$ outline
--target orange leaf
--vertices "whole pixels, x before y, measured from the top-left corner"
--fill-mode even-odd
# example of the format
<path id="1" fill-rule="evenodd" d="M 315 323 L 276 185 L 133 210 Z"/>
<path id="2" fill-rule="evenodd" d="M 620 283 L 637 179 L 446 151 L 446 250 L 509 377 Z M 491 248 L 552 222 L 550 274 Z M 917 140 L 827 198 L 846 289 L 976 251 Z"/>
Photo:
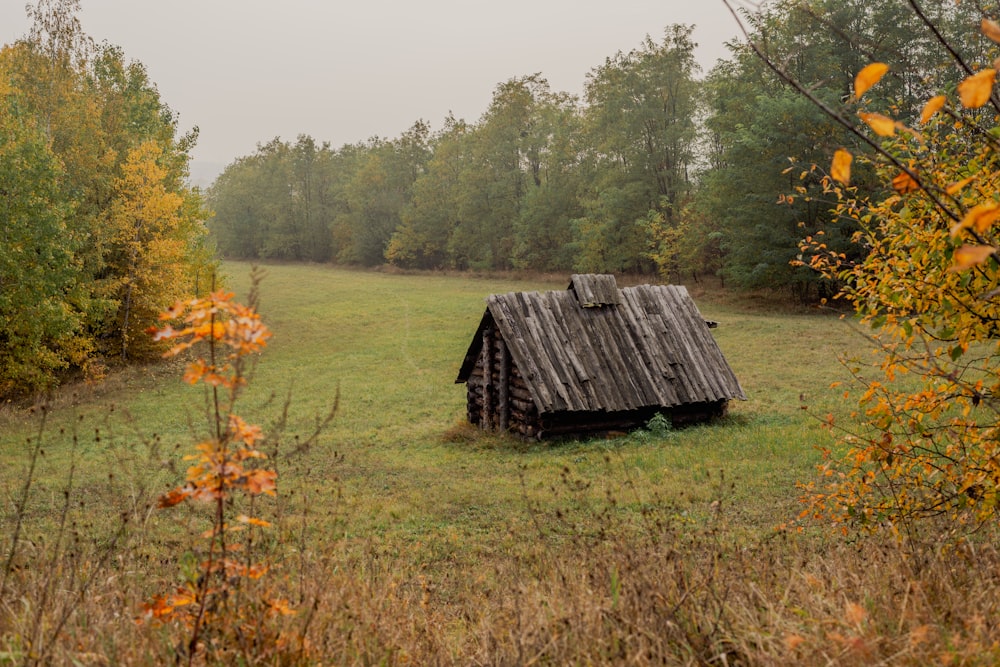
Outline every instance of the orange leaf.
<path id="1" fill-rule="evenodd" d="M 932 97 L 925 105 L 922 111 L 920 121 L 923 124 L 927 123 L 946 103 L 946 96 L 942 95 L 937 95 L 939 96 Z"/>
<path id="2" fill-rule="evenodd" d="M 261 564 L 254 564 L 245 569 L 245 575 L 251 579 L 258 579 L 260 578 L 269 571 L 269 566 Z"/>
<path id="3" fill-rule="evenodd" d="M 984 262 L 996 252 L 996 248 L 989 246 L 980 246 L 964 245 L 955 250 L 953 259 L 955 261 L 948 271 L 961 271 L 978 265 Z"/>
<path id="4" fill-rule="evenodd" d="M 199 381 L 209 372 L 211 367 L 207 365 L 204 359 L 197 359 L 188 365 L 182 379 L 189 384 L 195 384 Z"/>
<path id="5" fill-rule="evenodd" d="M 190 592 L 184 589 L 178 589 L 178 592 L 169 597 L 169 603 L 174 607 L 185 606 L 193 604 L 197 601 L 196 596 Z"/>
<path id="6" fill-rule="evenodd" d="M 975 206 L 967 212 L 962 221 L 954 225 L 950 231 L 952 237 L 957 236 L 962 230 L 970 228 L 981 234 L 988 230 L 997 219 L 1000 219 L 1000 203 L 994 202 L 987 202 Z"/>
<path id="7" fill-rule="evenodd" d="M 978 108 L 986 104 L 990 98 L 995 81 L 997 71 L 991 68 L 987 68 L 967 78 L 958 85 L 958 91 L 962 104 L 967 108 Z"/>
<path id="8" fill-rule="evenodd" d="M 845 608 L 845 614 L 847 621 L 853 625 L 859 625 L 867 618 L 867 613 L 861 605 L 851 602 L 847 602 Z"/>
<path id="9" fill-rule="evenodd" d="M 177 488 L 161 496 L 158 500 L 158 508 L 168 508 L 176 505 L 182 502 L 188 498 L 190 494 L 185 488 Z"/>
<path id="10" fill-rule="evenodd" d="M 986 232 L 1000 217 L 1000 204 L 993 202 L 974 207 L 972 211 L 978 211 L 972 220 L 971 225 L 976 232 L 981 234 Z"/>
<path id="11" fill-rule="evenodd" d="M 296 613 L 294 609 L 291 607 L 286 599 L 276 599 L 267 601 L 269 608 L 269 612 L 282 615 L 292 615 Z"/>
<path id="12" fill-rule="evenodd" d="M 259 469 L 248 472 L 245 479 L 245 487 L 248 493 L 255 495 L 266 493 L 270 495 L 275 495 L 276 484 L 275 482 L 277 475 L 274 471 Z"/>
<path id="13" fill-rule="evenodd" d="M 253 517 L 243 514 L 242 514 L 237 517 L 237 521 L 248 524 L 253 525 L 260 527 L 269 527 L 273 524 L 265 520 Z"/>
<path id="14" fill-rule="evenodd" d="M 950 195 L 954 195 L 970 183 L 975 180 L 975 177 L 969 177 L 950 185 L 946 187 L 946 192 Z"/>
<path id="15" fill-rule="evenodd" d="M 159 318 L 161 321 L 165 320 L 176 319 L 182 314 L 185 308 L 185 303 L 178 301 L 159 314 Z"/>
<path id="16" fill-rule="evenodd" d="M 984 36 L 995 42 L 1000 43 L 1000 25 L 995 21 L 984 18 L 981 22 L 981 31 Z"/>
<path id="17" fill-rule="evenodd" d="M 892 184 L 893 188 L 900 194 L 905 194 L 919 189 L 919 185 L 915 179 L 907 172 L 902 172 L 894 178 L 893 177 Z"/>
<path id="18" fill-rule="evenodd" d="M 855 92 L 854 94 L 855 100 L 860 99 L 863 94 L 880 80 L 890 68 L 884 63 L 876 62 L 868 65 L 861 70 L 856 76 L 854 84 Z"/>
<path id="19" fill-rule="evenodd" d="M 859 112 L 859 116 L 877 135 L 885 137 L 893 136 L 895 133 L 895 123 L 892 119 L 881 114 L 873 113 Z"/>
<path id="20" fill-rule="evenodd" d="M 851 164 L 853 157 L 850 152 L 844 149 L 838 149 L 835 153 L 833 159 L 830 174 L 833 179 L 845 185 L 849 184 L 850 178 Z"/>
<path id="21" fill-rule="evenodd" d="M 177 337 L 178 333 L 174 330 L 172 326 L 168 325 L 161 329 L 159 329 L 154 326 L 149 327 L 146 331 L 152 335 L 154 341 L 167 340 Z"/>

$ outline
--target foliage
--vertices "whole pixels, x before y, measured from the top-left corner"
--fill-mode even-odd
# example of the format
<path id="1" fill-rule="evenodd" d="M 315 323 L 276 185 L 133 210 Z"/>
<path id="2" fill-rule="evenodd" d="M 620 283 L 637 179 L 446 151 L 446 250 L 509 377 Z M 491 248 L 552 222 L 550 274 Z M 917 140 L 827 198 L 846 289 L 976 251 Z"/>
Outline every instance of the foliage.
<path id="1" fill-rule="evenodd" d="M 658 39 L 648 37 L 634 50 L 614 54 L 588 73 L 582 99 L 551 90 L 541 73 L 512 78 L 497 85 L 489 107 L 476 123 L 450 117 L 436 133 L 420 120 L 397 139 L 376 138 L 336 149 L 316 147 L 308 181 L 290 166 L 307 136 L 292 144 L 275 140 L 233 163 L 212 188 L 213 230 L 225 256 L 239 258 L 303 259 L 373 266 L 386 262 L 403 268 L 432 269 L 653 272 L 675 281 L 712 273 L 736 288 L 783 290 L 809 302 L 832 295 L 838 283 L 794 264 L 800 238 L 830 227 L 832 215 L 824 198 L 821 175 L 809 169 L 840 146 L 862 153 L 864 144 L 805 100 L 756 56 L 759 50 L 836 111 L 850 98 L 846 78 L 870 59 L 895 59 L 894 73 L 872 92 L 885 107 L 911 113 L 914 102 L 946 77 L 936 40 L 925 38 L 907 0 L 873 4 L 862 0 L 781 0 L 747 16 L 746 41 L 731 43 L 732 56 L 699 81 L 690 26 L 669 25 Z M 940 32 L 964 54 L 978 54 L 980 46 L 960 29 L 974 10 L 937 0 L 929 8 Z M 827 245 L 859 261 L 867 249 L 851 242 L 854 228 L 845 219 L 827 235 Z M 855 170 L 855 185 L 874 196 L 884 187 L 861 162 Z"/>
<path id="2" fill-rule="evenodd" d="M 682 203 L 691 189 L 689 173 L 695 158 L 697 87 L 694 77 L 699 68 L 694 59 L 691 26 L 675 25 L 665 29 L 662 44 L 647 37 L 641 48 L 626 54 L 620 52 L 589 74 L 586 87 L 585 135 L 587 178 L 583 199 L 584 215 L 578 220 L 581 252 L 574 268 L 584 271 L 643 271 L 649 269 L 647 251 L 652 241 L 648 220 L 656 216 L 669 226 L 677 226 Z"/>
<path id="3" fill-rule="evenodd" d="M 0 395 L 8 396 L 50 387 L 68 372 L 83 372 L 92 378 L 101 375 L 105 359 L 131 360 L 148 357 L 151 351 L 140 334 L 163 307 L 194 287 L 200 274 L 207 274 L 212 260 L 204 243 L 206 214 L 198 194 L 185 185 L 188 159 L 197 131 L 178 136 L 176 116 L 161 100 L 141 63 L 127 63 L 120 49 L 106 44 L 97 46 L 81 31 L 77 0 L 44 0 L 28 10 L 34 21 L 30 35 L 0 50 L 0 119 L 4 159 L 0 168 L 6 206 L 1 221 L 4 235 L 0 340 L 10 341 L 0 359 Z"/>
<path id="4" fill-rule="evenodd" d="M 766 5 L 760 12 L 745 15 L 745 43 L 733 45 L 733 59 L 720 63 L 707 77 L 704 88 L 709 109 L 705 120 L 707 165 L 694 207 L 719 228 L 719 238 L 710 240 L 723 251 L 721 273 L 729 285 L 754 288 L 778 287 L 810 301 L 834 293 L 838 283 L 790 262 L 797 256 L 799 239 L 827 228 L 827 245 L 859 261 L 867 249 L 850 241 L 854 229 L 848 219 L 829 229 L 833 219 L 820 177 L 810 166 L 822 163 L 840 146 L 859 154 L 870 150 L 853 134 L 799 94 L 788 82 L 792 79 L 835 114 L 849 113 L 850 79 L 867 61 L 893 61 L 893 75 L 868 95 L 884 108 L 910 115 L 928 89 L 940 85 L 950 73 L 941 64 L 941 46 L 928 33 L 906 0 L 872 3 L 865 0 L 784 0 Z M 936 1 L 929 4 L 938 28 L 962 53 L 975 53 L 977 46 L 962 29 L 974 11 L 966 4 Z M 866 196 L 880 197 L 884 187 L 866 166 L 855 169 L 854 185 Z"/>
<path id="5" fill-rule="evenodd" d="M 222 255 L 237 258 L 356 263 L 366 265 L 382 264 L 392 233 L 400 227 L 404 208 L 410 202 L 413 180 L 424 171 L 428 126 L 419 122 L 398 140 L 388 141 L 377 138 L 334 151 L 327 143 L 319 145 L 309 136 L 300 135 L 294 145 L 276 138 L 257 148 L 256 154 L 238 159 L 227 167 L 209 190 L 208 203 L 215 213 L 211 227 Z"/>
<path id="6" fill-rule="evenodd" d="M 646 423 L 644 428 L 635 430 L 630 434 L 630 438 L 640 442 L 660 443 L 670 438 L 674 433 L 673 423 L 670 418 L 658 412 L 651 417 Z"/>
<path id="7" fill-rule="evenodd" d="M 75 244 L 67 239 L 67 219 L 70 213 L 69 204 L 53 205 L 61 199 L 62 174 L 56 158 L 48 148 L 44 135 L 31 116 L 22 112 L 20 99 L 5 85 L 5 79 L 0 75 L 0 234 L 0 347 L 0 396 L 24 387 L 42 386 L 51 381 L 53 373 L 73 361 L 79 362 L 87 347 L 74 341 L 82 323 L 82 314 L 67 303 L 67 289 L 71 290 L 79 283 L 79 269 L 73 262 Z"/>
<path id="8" fill-rule="evenodd" d="M 437 269 L 450 265 L 449 240 L 460 219 L 460 185 L 470 129 L 466 123 L 449 117 L 444 129 L 437 133 L 430 142 L 433 148 L 422 174 L 414 181 L 411 201 L 400 211 L 400 225 L 393 232 L 386 250 L 386 260 L 395 265 L 408 268 Z"/>
<path id="9" fill-rule="evenodd" d="M 720 274 L 724 257 L 721 245 L 723 234 L 716 220 L 708 216 L 693 202 L 684 208 L 674 224 L 669 224 L 662 214 L 651 211 L 648 218 L 651 241 L 647 255 L 657 268 L 658 273 L 664 281 L 684 282 L 689 279 L 699 282 L 699 274 Z"/>
<path id="10" fill-rule="evenodd" d="M 858 225 L 855 240 L 870 250 L 862 261 L 853 262 L 827 245 L 823 233 L 807 238 L 802 246 L 813 268 L 844 283 L 843 296 L 853 305 L 882 354 L 877 374 L 871 375 L 853 363 L 855 378 L 864 389 L 859 403 L 867 428 L 844 436 L 849 450 L 842 456 L 829 452 L 821 470 L 827 481 L 809 486 L 809 514 L 868 530 L 886 529 L 912 537 L 914 532 L 937 525 L 942 532 L 965 534 L 984 525 L 995 526 L 1000 495 L 996 402 L 1000 387 L 1000 349 L 997 342 L 997 298 L 1000 276 L 997 271 L 995 226 L 1000 169 L 995 114 L 1000 109 L 993 91 L 994 70 L 968 63 L 953 49 L 954 63 L 966 71 L 965 78 L 909 115 L 916 123 L 874 112 L 860 102 L 861 136 L 877 150 L 872 167 L 893 190 L 886 196 L 872 197 L 850 185 L 851 169 L 842 152 L 836 158 L 826 185 L 837 201 L 835 214 Z M 855 79 L 854 100 L 858 99 L 892 69 L 891 64 L 865 66 Z M 990 36 L 995 23 L 983 18 L 983 32 Z"/>
<path id="11" fill-rule="evenodd" d="M 359 147 L 344 190 L 344 210 L 334 222 L 335 226 L 345 230 L 349 243 L 343 244 L 338 255 L 338 259 L 370 266 L 384 263 L 392 235 L 400 226 L 404 212 L 412 200 L 412 193 L 415 182 L 425 170 L 429 156 L 428 137 L 430 127 L 419 121 L 395 141 L 372 140 L 367 145 Z"/>

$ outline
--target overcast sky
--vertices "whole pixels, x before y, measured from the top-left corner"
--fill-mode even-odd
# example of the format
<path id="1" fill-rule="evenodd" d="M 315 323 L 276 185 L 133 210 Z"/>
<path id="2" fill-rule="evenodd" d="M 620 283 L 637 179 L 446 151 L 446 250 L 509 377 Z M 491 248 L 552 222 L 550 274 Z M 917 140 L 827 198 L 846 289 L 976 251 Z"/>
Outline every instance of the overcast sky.
<path id="1" fill-rule="evenodd" d="M 304 133 L 337 147 L 376 136 L 395 138 L 420 118 L 438 130 L 449 111 L 468 121 L 477 121 L 489 104 L 494 86 L 510 78 L 540 72 L 555 90 L 580 94 L 587 72 L 617 52 L 637 48 L 647 34 L 658 40 L 668 24 L 681 23 L 695 25 L 696 56 L 706 70 L 719 58 L 729 57 L 723 43 L 735 37 L 739 28 L 721 0 L 248 0 L 81 0 L 83 30 L 96 40 L 121 45 L 128 59 L 142 61 L 165 102 L 179 114 L 182 131 L 198 125 L 201 136 L 193 154 L 196 163 L 223 165 L 277 136 L 289 141 Z M 7 45 L 28 32 L 23 0 L 0 0 L 0 42 Z M 737 5 L 752 6 L 747 0 L 738 0 Z"/>

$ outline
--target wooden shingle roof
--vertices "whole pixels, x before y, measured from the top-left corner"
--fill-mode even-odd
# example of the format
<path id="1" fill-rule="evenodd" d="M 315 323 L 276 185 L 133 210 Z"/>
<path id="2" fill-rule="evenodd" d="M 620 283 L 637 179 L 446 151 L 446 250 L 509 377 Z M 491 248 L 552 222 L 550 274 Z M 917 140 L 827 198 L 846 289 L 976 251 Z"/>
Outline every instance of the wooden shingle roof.
<path id="1" fill-rule="evenodd" d="M 482 330 L 495 325 L 527 384 L 540 414 L 567 411 L 621 411 L 747 398 L 685 287 L 643 285 L 618 290 L 613 276 L 576 275 L 566 291 L 508 293 L 488 296 L 486 312 L 472 341 L 456 382 L 464 382 L 469 378 L 482 347 Z"/>
<path id="2" fill-rule="evenodd" d="M 585 308 L 600 307 L 620 304 L 621 300 L 616 281 L 613 275 L 588 274 L 573 274 L 568 288 L 576 297 L 580 305 Z"/>

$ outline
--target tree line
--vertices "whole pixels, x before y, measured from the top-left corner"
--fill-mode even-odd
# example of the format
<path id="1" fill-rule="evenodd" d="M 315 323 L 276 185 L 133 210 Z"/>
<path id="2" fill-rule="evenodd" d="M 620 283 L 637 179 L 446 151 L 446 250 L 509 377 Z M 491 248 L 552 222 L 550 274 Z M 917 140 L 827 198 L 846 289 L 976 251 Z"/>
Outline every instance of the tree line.
<path id="1" fill-rule="evenodd" d="M 610 56 L 587 74 L 581 98 L 552 90 L 541 74 L 513 78 L 496 86 L 490 105 L 476 123 L 448 117 L 437 132 L 421 120 L 394 139 L 377 138 L 336 148 L 302 135 L 294 142 L 275 139 L 229 165 L 208 192 L 218 249 L 227 257 L 347 263 L 371 266 L 385 263 L 419 269 L 657 272 L 674 279 L 714 273 L 734 287 L 785 289 L 807 299 L 825 295 L 834 288 L 814 271 L 794 264 L 800 239 L 827 227 L 833 214 L 819 187 L 823 176 L 813 168 L 840 146 L 859 149 L 857 139 L 800 96 L 756 54 L 751 43 L 834 108 L 843 109 L 849 97 L 850 74 L 874 59 L 903 64 L 880 91 L 880 100 L 911 113 L 921 95 L 941 77 L 942 50 L 904 0 L 876 3 L 859 0 L 782 0 L 744 17 L 748 35 L 730 46 L 732 56 L 701 77 L 690 26 L 670 25 L 658 41 L 648 37 L 635 49 Z M 956 44 L 968 48 L 978 14 L 964 4 L 935 0 L 927 6 L 933 23 Z M 830 241 L 846 254 L 861 255 L 865 251 L 851 243 L 852 229 L 844 224 Z M 860 170 L 855 187 L 875 191 L 880 184 Z"/>
<path id="2" fill-rule="evenodd" d="M 83 33 L 77 17 L 79 0 L 42 0 L 28 11 L 34 23 L 28 36 L 0 49 L 0 372 L 0 397 L 45 388 L 64 373 L 81 372 L 92 378 L 102 375 L 109 363 L 146 358 L 154 352 L 146 331 L 166 305 L 210 281 L 215 254 L 207 242 L 207 211 L 199 194 L 186 186 L 190 150 L 198 132 L 180 133 L 176 116 L 163 101 L 141 63 L 127 61 L 121 49 L 107 44 L 96 45 Z"/>
<path id="3" fill-rule="evenodd" d="M 497 85 L 488 108 L 476 124 L 449 116 L 437 132 L 420 120 L 395 139 L 376 138 L 335 149 L 302 135 L 293 143 L 275 139 L 229 165 L 208 192 L 214 216 L 211 226 L 223 255 L 242 258 L 324 261 L 370 265 L 389 263 L 408 268 L 511 269 L 563 270 L 581 262 L 603 271 L 649 271 L 655 266 L 648 252 L 650 224 L 673 225 L 691 189 L 696 156 L 696 66 L 690 27 L 671 26 L 660 43 L 647 39 L 639 49 L 610 58 L 588 76 L 585 109 L 574 96 L 552 90 L 540 74 L 518 77 Z"/>
<path id="4" fill-rule="evenodd" d="M 961 52 L 965 62 L 979 62 L 986 50 L 973 28 L 979 12 L 966 3 L 933 0 L 918 14 L 906 0 L 874 4 L 858 0 L 781 0 L 746 18 L 747 38 L 732 45 L 732 55 L 702 77 L 693 55 L 692 27 L 674 25 L 589 71 L 581 97 L 552 90 L 540 73 L 499 83 L 485 113 L 474 123 L 449 116 L 438 130 L 419 120 L 396 138 L 375 138 L 334 149 L 305 135 L 292 142 L 276 139 L 228 165 L 204 198 L 188 185 L 188 166 L 198 129 L 183 132 L 142 65 L 111 44 L 93 44 L 78 24 L 79 0 L 41 0 L 29 9 L 33 23 L 30 34 L 0 50 L 0 397 L 43 388 L 70 372 L 98 378 L 109 364 L 150 357 L 155 351 L 144 332 L 169 303 L 210 286 L 216 245 L 223 256 L 433 269 L 662 273 L 671 278 L 714 273 L 733 286 L 785 289 L 807 299 L 835 289 L 834 282 L 796 261 L 800 239 L 826 233 L 825 245 L 852 260 L 868 252 L 851 220 L 832 226 L 839 214 L 823 192 L 820 165 L 840 146 L 861 157 L 865 146 L 787 84 L 794 79 L 830 107 L 843 110 L 850 99 L 849 76 L 869 61 L 897 63 L 871 101 L 905 121 L 937 83 L 957 78 L 942 56 L 943 43 Z M 858 165 L 851 182 L 861 197 L 884 189 L 873 170 Z M 930 22 L 944 39 L 935 39 L 923 22 Z"/>

